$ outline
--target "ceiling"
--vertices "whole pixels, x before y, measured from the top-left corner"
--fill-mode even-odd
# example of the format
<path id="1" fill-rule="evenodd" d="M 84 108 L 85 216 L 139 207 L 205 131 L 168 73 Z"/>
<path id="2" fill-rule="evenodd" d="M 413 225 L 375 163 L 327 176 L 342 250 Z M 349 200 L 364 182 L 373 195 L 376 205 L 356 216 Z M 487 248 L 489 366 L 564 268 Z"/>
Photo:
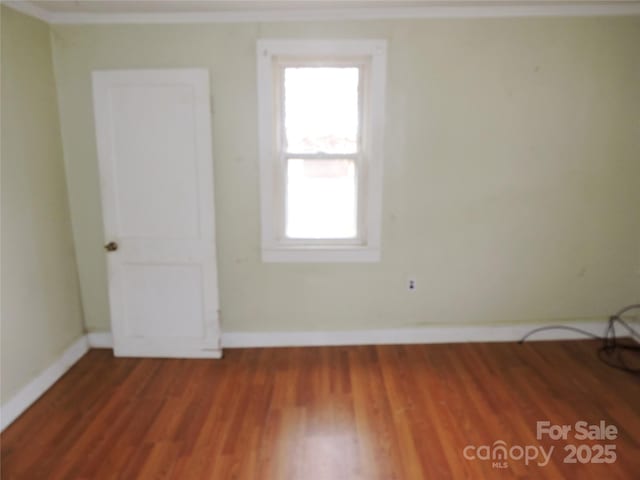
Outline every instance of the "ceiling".
<path id="1" fill-rule="evenodd" d="M 9 6 L 52 23 L 162 23 L 166 22 L 312 20 L 448 17 L 588 15 L 640 15 L 640 0 L 422 0 L 416 1 L 394 0 L 296 0 L 238 0 L 232 1 L 194 0 L 74 0 L 0 0 Z"/>

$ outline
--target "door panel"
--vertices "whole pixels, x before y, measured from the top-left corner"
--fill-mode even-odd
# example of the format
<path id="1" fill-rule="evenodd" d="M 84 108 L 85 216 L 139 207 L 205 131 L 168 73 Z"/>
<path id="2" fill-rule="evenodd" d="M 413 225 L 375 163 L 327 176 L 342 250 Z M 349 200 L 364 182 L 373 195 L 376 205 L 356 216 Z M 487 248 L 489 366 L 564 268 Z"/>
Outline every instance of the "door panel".
<path id="1" fill-rule="evenodd" d="M 107 253 L 112 324 L 115 355 L 137 356 L 220 357 L 220 342 L 214 227 L 212 156 L 211 151 L 208 71 L 199 69 L 179 70 L 100 71 L 93 74 L 94 102 L 106 242 L 117 242 L 117 249 Z"/>
<path id="2" fill-rule="evenodd" d="M 169 266 L 137 264 L 123 266 L 125 282 L 123 293 L 127 324 L 127 336 L 142 337 L 165 337 L 169 339 L 179 337 L 202 337 L 204 333 L 204 325 L 201 318 L 202 314 L 203 296 L 202 288 L 203 280 L 200 265 L 173 265 Z"/>
<path id="3" fill-rule="evenodd" d="M 196 130 L 193 115 L 194 100 L 192 88 L 181 85 L 169 88 L 134 86 L 116 87 L 110 90 L 112 115 L 119 120 L 113 126 L 113 148 L 116 152 L 113 176 L 118 192 L 117 200 L 127 208 L 116 208 L 119 213 L 118 226 L 121 231 L 133 236 L 170 238 L 177 235 L 192 238 L 199 235 L 199 210 L 198 191 L 193 179 L 197 177 L 197 161 L 194 135 Z"/>

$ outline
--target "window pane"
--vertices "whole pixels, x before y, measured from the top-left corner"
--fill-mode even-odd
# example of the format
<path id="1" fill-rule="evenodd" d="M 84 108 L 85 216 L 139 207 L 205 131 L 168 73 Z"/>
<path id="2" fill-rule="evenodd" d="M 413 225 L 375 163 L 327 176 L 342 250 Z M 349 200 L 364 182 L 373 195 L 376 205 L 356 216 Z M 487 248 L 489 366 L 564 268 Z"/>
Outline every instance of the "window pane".
<path id="1" fill-rule="evenodd" d="M 290 238 L 320 239 L 347 238 L 355 238 L 357 234 L 357 205 L 355 164 L 353 160 L 312 160 L 288 159 L 287 171 L 286 236 Z"/>
<path id="2" fill-rule="evenodd" d="M 357 153 L 359 106 L 358 91 L 359 69 L 355 67 L 340 68 L 316 67 L 284 68 L 284 117 L 287 151 L 293 153 Z"/>

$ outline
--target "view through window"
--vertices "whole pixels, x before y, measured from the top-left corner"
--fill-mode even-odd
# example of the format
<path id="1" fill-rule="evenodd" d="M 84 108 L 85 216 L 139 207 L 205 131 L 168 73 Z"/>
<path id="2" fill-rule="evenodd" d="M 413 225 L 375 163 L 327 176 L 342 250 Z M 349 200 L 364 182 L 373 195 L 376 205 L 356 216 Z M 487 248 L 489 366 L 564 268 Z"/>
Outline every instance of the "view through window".
<path id="1" fill-rule="evenodd" d="M 285 163 L 286 189 L 285 236 L 294 239 L 343 239 L 356 238 L 358 234 L 358 157 L 360 153 L 360 71 L 358 67 L 302 67 L 283 68 L 283 147 Z"/>

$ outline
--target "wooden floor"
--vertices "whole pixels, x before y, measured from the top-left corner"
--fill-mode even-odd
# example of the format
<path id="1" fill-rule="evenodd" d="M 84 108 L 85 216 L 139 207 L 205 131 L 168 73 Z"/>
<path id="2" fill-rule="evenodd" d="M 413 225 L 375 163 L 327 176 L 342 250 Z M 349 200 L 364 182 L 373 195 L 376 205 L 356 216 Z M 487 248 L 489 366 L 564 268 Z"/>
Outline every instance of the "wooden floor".
<path id="1" fill-rule="evenodd" d="M 187 479 L 427 479 L 499 478 L 640 479 L 640 382 L 637 377 L 608 368 L 597 360 L 593 341 L 508 343 L 405 346 L 295 348 L 226 350 L 224 360 L 115 359 L 109 350 L 92 350 L 2 435 L 2 479 L 149 479 L 164 478 Z M 614 444 L 617 458 L 613 464 L 563 464 L 565 444 L 586 442 L 536 440 L 536 420 L 573 425 L 578 421 L 613 423 L 619 434 L 615 441 L 592 441 L 587 444 Z M 512 446 L 555 447 L 548 466 L 507 458 L 507 468 L 493 468 L 491 460 L 465 459 L 464 447 L 493 446 L 499 439 Z M 481 455 L 481 449 L 467 449 L 468 456 Z"/>

